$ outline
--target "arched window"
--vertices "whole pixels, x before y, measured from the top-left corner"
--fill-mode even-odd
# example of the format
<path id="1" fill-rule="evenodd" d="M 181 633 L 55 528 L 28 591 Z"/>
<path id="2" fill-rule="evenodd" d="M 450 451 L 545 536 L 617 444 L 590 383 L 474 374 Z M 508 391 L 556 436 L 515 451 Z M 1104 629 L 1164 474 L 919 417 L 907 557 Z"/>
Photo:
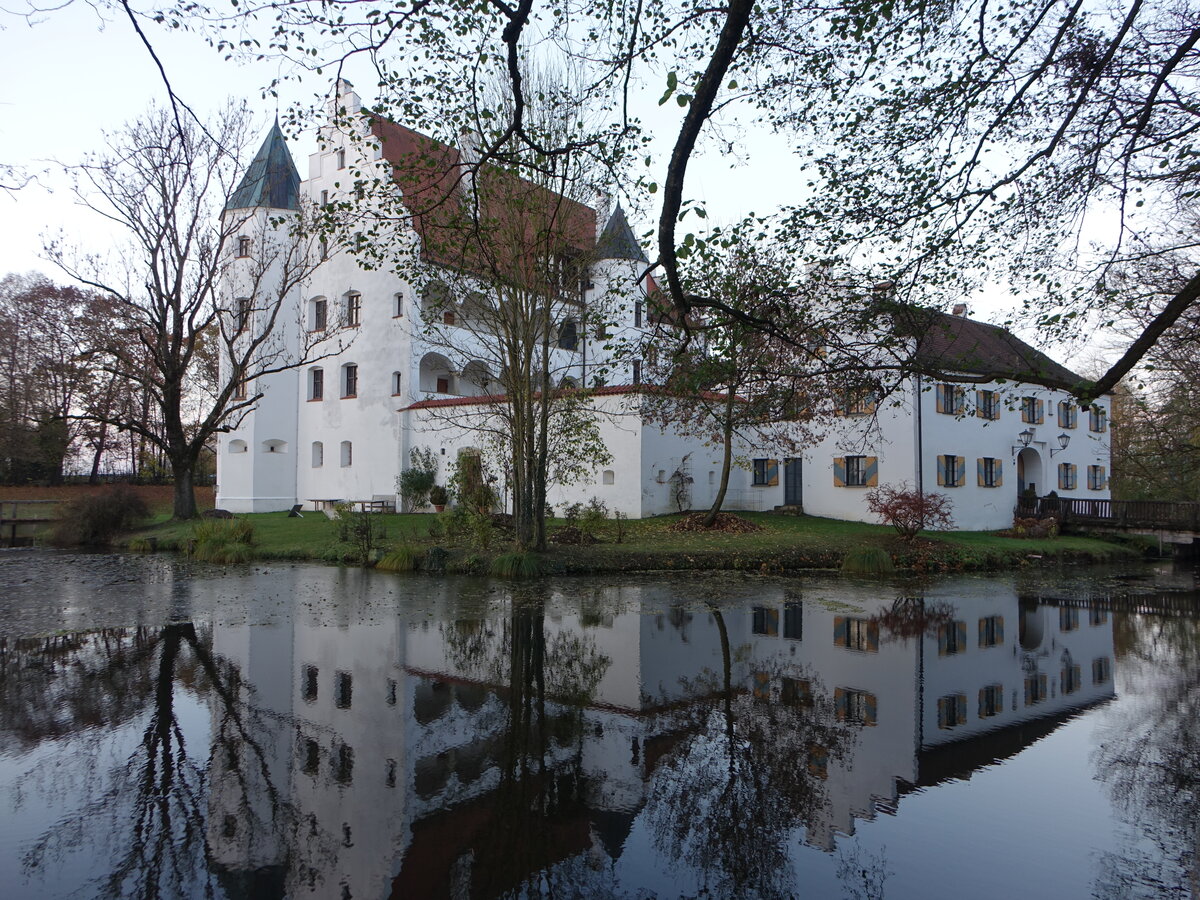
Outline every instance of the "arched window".
<path id="1" fill-rule="evenodd" d="M 358 375 L 358 365 L 351 363 L 347 363 L 341 367 L 342 371 L 341 383 L 342 393 L 341 395 L 343 399 L 357 397 Z"/>
<path id="2" fill-rule="evenodd" d="M 399 370 L 392 373 L 392 396 L 399 396 L 402 392 L 402 374 Z"/>
<path id="3" fill-rule="evenodd" d="M 270 453 L 287 453 L 287 442 L 277 439 L 271 439 L 263 442 L 263 452 Z"/>
<path id="4" fill-rule="evenodd" d="M 613 470 L 604 470 L 602 474 L 602 483 L 605 485 L 613 485 L 615 482 L 615 474 Z"/>
<path id="5" fill-rule="evenodd" d="M 432 392 L 444 394 L 451 394 L 452 378 L 449 360 L 440 354 L 434 353 L 427 353 L 421 360 L 419 368 L 419 390 L 426 392 Z"/>
<path id="6" fill-rule="evenodd" d="M 341 467 L 351 467 L 353 462 L 352 453 L 352 443 L 349 441 L 342 441 L 340 445 L 340 463 Z"/>
<path id="7" fill-rule="evenodd" d="M 311 446 L 311 464 L 313 468 L 322 467 L 324 459 L 323 448 L 323 442 L 319 441 L 314 441 Z"/>
<path id="8" fill-rule="evenodd" d="M 234 439 L 229 442 L 228 451 L 230 454 L 247 452 L 247 445 L 246 441 L 239 439 Z"/>
<path id="9" fill-rule="evenodd" d="M 398 318 L 404 316 L 404 301 L 405 297 L 403 292 L 396 292 L 393 296 L 393 317 Z"/>
<path id="10" fill-rule="evenodd" d="M 324 373 L 322 368 L 318 367 L 309 368 L 308 377 L 308 399 L 311 401 L 318 401 L 323 400 L 324 388 Z"/>

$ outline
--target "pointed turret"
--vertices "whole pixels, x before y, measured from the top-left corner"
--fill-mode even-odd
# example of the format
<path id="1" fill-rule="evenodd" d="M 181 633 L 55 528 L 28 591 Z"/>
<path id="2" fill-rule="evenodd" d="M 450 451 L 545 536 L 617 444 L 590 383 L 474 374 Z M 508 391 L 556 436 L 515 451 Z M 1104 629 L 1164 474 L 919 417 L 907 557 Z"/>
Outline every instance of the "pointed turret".
<path id="1" fill-rule="evenodd" d="M 598 255 L 600 259 L 624 259 L 639 262 L 648 262 L 642 249 L 628 222 L 623 208 L 618 204 L 597 242 Z"/>
<path id="2" fill-rule="evenodd" d="M 297 211 L 299 207 L 299 193 L 300 177 L 287 146 L 277 119 L 260 149 L 248 168 L 240 184 L 225 206 L 226 210 L 239 209 L 262 208 Z"/>

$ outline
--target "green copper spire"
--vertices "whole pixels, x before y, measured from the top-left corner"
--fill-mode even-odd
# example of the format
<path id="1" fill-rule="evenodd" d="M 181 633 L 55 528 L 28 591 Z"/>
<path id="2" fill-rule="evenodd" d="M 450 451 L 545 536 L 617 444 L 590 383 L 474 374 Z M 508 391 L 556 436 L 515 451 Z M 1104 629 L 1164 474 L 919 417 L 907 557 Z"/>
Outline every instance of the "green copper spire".
<path id="1" fill-rule="evenodd" d="M 298 210 L 300 177 L 284 139 L 277 118 L 271 131 L 248 168 L 239 186 L 225 206 L 226 210 L 256 208 L 261 207 L 283 210 Z"/>

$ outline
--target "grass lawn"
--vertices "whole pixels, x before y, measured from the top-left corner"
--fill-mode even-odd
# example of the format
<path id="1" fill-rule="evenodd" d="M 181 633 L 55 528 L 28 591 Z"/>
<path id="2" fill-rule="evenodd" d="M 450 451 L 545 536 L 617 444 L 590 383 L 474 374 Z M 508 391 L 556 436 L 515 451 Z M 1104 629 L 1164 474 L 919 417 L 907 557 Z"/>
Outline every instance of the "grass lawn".
<path id="1" fill-rule="evenodd" d="M 887 549 L 900 569 L 922 571 L 1011 568 L 1038 559 L 1077 562 L 1136 558 L 1142 551 L 1136 545 L 1072 536 L 1049 539 L 1015 539 L 982 532 L 926 533 L 913 545 L 903 544 L 889 527 L 804 516 L 786 516 L 764 513 L 741 513 L 765 530 L 746 534 L 677 532 L 667 530 L 680 516 L 624 521 L 620 543 L 615 522 L 608 521 L 597 531 L 598 543 L 587 545 L 552 545 L 541 557 L 542 571 L 562 573 L 623 572 L 654 570 L 723 569 L 772 572 L 806 569 L 837 569 L 847 551 L 869 544 Z M 290 518 L 284 512 L 244 515 L 254 525 L 255 555 L 263 559 L 309 559 L 335 562 L 345 560 L 348 546 L 338 542 L 339 525 L 321 513 L 309 512 L 302 518 Z M 415 514 L 379 516 L 387 535 L 379 544 L 383 552 L 403 543 L 411 546 L 421 558 L 434 546 L 448 550 L 447 570 L 487 573 L 493 557 L 512 549 L 499 533 L 486 550 L 472 545 L 468 538 L 430 537 L 430 529 L 441 517 Z M 160 550 L 186 547 L 195 525 L 171 521 L 162 513 L 153 523 L 124 538 L 123 545 L 143 546 L 150 538 Z M 551 534 L 564 521 L 550 521 Z"/>

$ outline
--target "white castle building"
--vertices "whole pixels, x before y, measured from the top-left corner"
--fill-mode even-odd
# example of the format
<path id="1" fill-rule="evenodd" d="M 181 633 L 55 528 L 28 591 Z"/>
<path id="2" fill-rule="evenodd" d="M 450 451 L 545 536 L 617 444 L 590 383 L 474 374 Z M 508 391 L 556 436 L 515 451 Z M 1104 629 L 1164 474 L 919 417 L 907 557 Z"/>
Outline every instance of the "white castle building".
<path id="1" fill-rule="evenodd" d="M 403 277 L 386 266 L 365 270 L 353 254 L 329 247 L 327 260 L 290 294 L 290 318 L 280 313 L 281 335 L 299 360 L 306 345 L 318 348 L 313 362 L 254 380 L 257 407 L 218 441 L 218 506 L 236 512 L 265 512 L 340 500 L 396 500 L 396 479 L 416 448 L 430 449 L 441 464 L 438 480 L 443 483 L 460 451 L 478 451 L 485 440 L 476 425 L 504 398 L 495 396 L 503 374 L 471 324 L 488 301 L 484 285 L 471 285 L 428 246 L 422 218 L 416 214 L 405 238 L 418 250 L 420 276 Z M 1020 492 L 1108 499 L 1107 399 L 1083 411 L 1066 392 L 1020 383 L 1021 374 L 1036 370 L 1072 384 L 1079 378 L 1003 329 L 956 315 L 928 312 L 915 342 L 916 355 L 940 371 L 994 377 L 995 381 L 965 387 L 912 378 L 878 410 L 871 403 L 849 404 L 824 437 L 797 451 L 738 442 L 725 508 L 762 511 L 787 506 L 818 516 L 873 521 L 863 498 L 872 485 L 902 483 L 951 495 L 958 529 L 994 529 L 1008 526 Z M 651 424 L 643 414 L 642 361 L 615 348 L 644 347 L 652 333 L 646 258 L 622 210 L 595 209 L 555 196 L 569 210 L 571 255 L 589 260 L 577 283 L 556 299 L 556 326 L 551 361 L 555 383 L 602 387 L 589 397 L 612 461 L 571 484 L 551 484 L 547 498 L 553 506 L 595 498 L 635 519 L 711 505 L 720 481 L 721 445 Z M 286 234 L 290 218 L 344 200 L 359 174 L 389 167 L 398 185 L 443 191 L 448 198 L 464 186 L 443 187 L 446 174 L 470 162 L 471 146 L 452 148 L 390 121 L 363 116 L 364 141 L 327 126 L 302 182 L 278 126 L 273 128 L 225 211 L 243 223 L 222 291 L 233 309 L 253 308 L 255 247 Z M 348 111 L 362 108 L 349 83 L 340 80 L 335 105 Z M 415 160 L 444 162 L 441 173 L 414 171 Z M 513 179 L 519 190 L 537 188 Z"/>

